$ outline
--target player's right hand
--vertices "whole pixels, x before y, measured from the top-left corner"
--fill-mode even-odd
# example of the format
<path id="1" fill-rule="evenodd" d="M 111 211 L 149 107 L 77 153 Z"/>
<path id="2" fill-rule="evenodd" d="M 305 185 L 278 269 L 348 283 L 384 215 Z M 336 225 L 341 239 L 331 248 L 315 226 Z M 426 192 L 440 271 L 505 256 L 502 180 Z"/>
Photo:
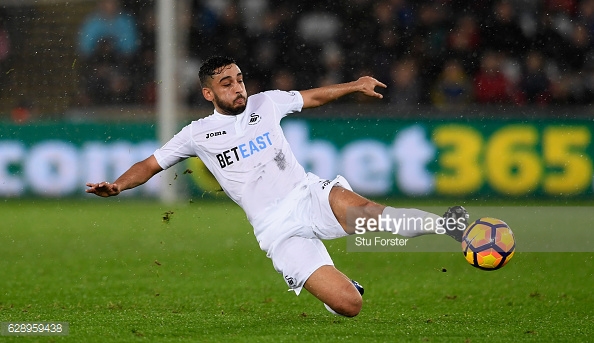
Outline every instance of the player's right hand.
<path id="1" fill-rule="evenodd" d="M 114 183 L 104 182 L 99 183 L 87 183 L 86 186 L 89 187 L 86 191 L 88 193 L 92 193 L 98 196 L 104 197 L 115 196 L 120 193 L 120 189 L 118 185 Z"/>

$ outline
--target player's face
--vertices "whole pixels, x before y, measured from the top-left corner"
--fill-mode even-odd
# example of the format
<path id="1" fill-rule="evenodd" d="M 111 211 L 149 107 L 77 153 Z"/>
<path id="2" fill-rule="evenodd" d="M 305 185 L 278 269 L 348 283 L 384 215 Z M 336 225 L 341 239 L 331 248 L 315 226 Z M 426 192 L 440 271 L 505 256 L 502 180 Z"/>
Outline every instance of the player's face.
<path id="1" fill-rule="evenodd" d="M 221 68 L 220 72 L 215 74 L 207 87 L 203 88 L 203 94 L 206 100 L 213 102 L 214 105 L 218 112 L 228 115 L 237 115 L 241 113 L 245 110 L 247 103 L 247 94 L 243 80 L 243 75 L 237 64 L 232 64 Z"/>

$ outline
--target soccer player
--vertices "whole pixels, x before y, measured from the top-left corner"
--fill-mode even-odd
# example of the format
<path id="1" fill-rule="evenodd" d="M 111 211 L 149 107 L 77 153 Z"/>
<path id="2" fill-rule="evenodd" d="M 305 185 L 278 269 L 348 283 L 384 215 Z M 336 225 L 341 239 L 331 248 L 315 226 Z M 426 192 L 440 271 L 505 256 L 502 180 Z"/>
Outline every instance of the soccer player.
<path id="1" fill-rule="evenodd" d="M 468 214 L 462 206 L 452 207 L 442 216 L 416 209 L 399 209 L 385 206 L 369 200 L 353 192 L 347 181 L 341 175 L 332 180 L 324 180 L 311 173 L 306 173 L 293 154 L 280 126 L 280 121 L 287 114 L 322 105 L 348 94 L 358 92 L 371 97 L 383 98 L 374 88 L 387 86 L 372 77 L 364 76 L 355 81 L 301 91 L 267 91 L 247 97 L 243 73 L 232 58 L 211 57 L 201 66 L 199 74 L 204 98 L 214 104 L 214 112 L 209 116 L 190 123 L 150 157 L 133 165 L 114 182 L 87 183 L 87 192 L 103 197 L 114 196 L 125 190 L 139 186 L 156 174 L 189 157 L 199 157 L 217 179 L 225 193 L 244 210 L 261 248 L 272 261 L 275 269 L 282 274 L 286 283 L 298 295 L 303 287 L 324 303 L 329 312 L 350 317 L 356 316 L 361 310 L 363 288 L 336 269 L 321 239 L 333 239 L 356 233 L 359 220 L 386 218 L 415 218 L 411 228 L 397 232 L 407 238 L 429 233 L 439 233 L 436 227 L 426 227 L 421 223 L 434 222 L 447 222 L 445 233 L 460 241 L 463 229 L 467 224 Z M 384 230 L 398 230 L 391 221 L 385 221 Z"/>

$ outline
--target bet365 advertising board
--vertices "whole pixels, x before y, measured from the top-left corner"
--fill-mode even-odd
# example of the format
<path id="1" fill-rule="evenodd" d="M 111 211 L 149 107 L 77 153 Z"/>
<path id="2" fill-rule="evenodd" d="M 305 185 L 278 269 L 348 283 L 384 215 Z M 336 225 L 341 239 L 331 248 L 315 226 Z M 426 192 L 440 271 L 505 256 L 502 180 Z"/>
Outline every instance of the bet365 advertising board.
<path id="1" fill-rule="evenodd" d="M 306 168 L 324 178 L 333 178 L 337 173 L 345 176 L 355 190 L 364 195 L 374 197 L 462 197 L 493 196 L 507 198 L 553 197 L 584 198 L 594 197 L 593 168 L 594 148 L 591 143 L 594 130 L 594 122 L 586 120 L 499 121 L 495 120 L 426 120 L 420 121 L 389 119 L 287 119 L 281 124 L 297 158 Z M 85 196 L 84 183 L 91 181 L 113 180 L 134 163 L 149 156 L 159 145 L 155 137 L 156 127 L 153 123 L 137 124 L 42 123 L 24 125 L 0 124 L 0 197 L 42 196 L 46 197 Z M 219 186 L 198 159 L 192 158 L 182 164 L 174 182 L 187 182 L 192 193 L 203 195 L 220 195 Z M 131 196 L 157 196 L 161 183 L 152 180 L 135 190 L 127 193 Z"/>

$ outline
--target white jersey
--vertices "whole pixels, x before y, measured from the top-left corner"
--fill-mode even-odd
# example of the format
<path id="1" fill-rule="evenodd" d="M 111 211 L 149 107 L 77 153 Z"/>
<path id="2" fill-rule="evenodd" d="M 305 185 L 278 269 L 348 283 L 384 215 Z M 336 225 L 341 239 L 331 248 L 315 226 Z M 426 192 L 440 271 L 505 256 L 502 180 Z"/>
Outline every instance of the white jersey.
<path id="1" fill-rule="evenodd" d="M 188 157 L 199 157 L 219 182 L 225 193 L 240 206 L 244 209 L 250 222 L 272 204 L 283 198 L 299 183 L 307 177 L 304 168 L 297 162 L 281 129 L 280 120 L 289 113 L 301 111 L 304 100 L 298 91 L 266 91 L 248 97 L 245 111 L 237 116 L 219 114 L 215 109 L 213 114 L 205 118 L 194 121 L 185 127 L 161 148 L 155 151 L 154 155 L 161 168 L 166 169 Z"/>

